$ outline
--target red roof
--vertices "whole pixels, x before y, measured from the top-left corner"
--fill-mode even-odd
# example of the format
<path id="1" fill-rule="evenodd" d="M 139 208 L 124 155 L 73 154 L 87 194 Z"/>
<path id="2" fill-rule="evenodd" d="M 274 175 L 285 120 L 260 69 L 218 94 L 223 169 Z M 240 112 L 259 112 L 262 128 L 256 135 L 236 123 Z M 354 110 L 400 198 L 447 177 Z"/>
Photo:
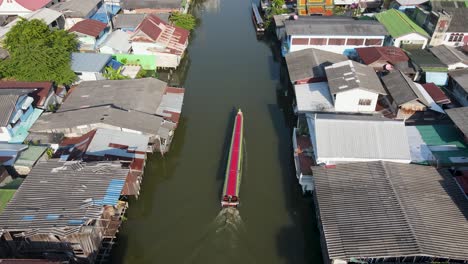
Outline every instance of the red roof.
<path id="1" fill-rule="evenodd" d="M 30 90 L 36 89 L 38 89 L 31 93 L 31 95 L 34 99 L 34 103 L 36 104 L 36 107 L 42 108 L 49 94 L 51 89 L 53 89 L 53 83 L 51 82 L 29 82 L 7 81 L 0 81 L 0 89 L 32 89 Z"/>
<path id="2" fill-rule="evenodd" d="M 49 4 L 52 0 L 13 0 L 13 2 L 15 2 L 20 5 L 29 10 L 34 11 L 38 9 L 42 8 Z M 0 6 L 3 2 L 3 0 L 0 0 Z"/>
<path id="3" fill-rule="evenodd" d="M 187 30 L 176 26 L 170 25 L 153 14 L 148 14 L 145 18 L 139 25 L 135 30 L 135 33 L 132 38 L 133 41 L 152 42 L 157 42 L 162 44 L 166 48 L 165 52 L 173 54 L 180 55 L 184 52 L 190 32 Z M 143 37 L 138 33 L 143 32 L 148 38 Z"/>
<path id="4" fill-rule="evenodd" d="M 92 36 L 97 38 L 100 34 L 107 26 L 106 24 L 96 20 L 90 19 L 86 19 L 79 22 L 72 26 L 69 30 L 69 32 L 78 32 L 87 35 Z"/>
<path id="5" fill-rule="evenodd" d="M 65 138 L 61 141 L 59 145 L 59 149 L 54 153 L 54 158 L 60 158 L 61 155 L 69 155 L 68 160 L 74 160 L 82 157 L 86 151 L 94 136 L 97 130 L 93 130 L 79 137 L 71 137 Z"/>
<path id="6" fill-rule="evenodd" d="M 395 64 L 401 62 L 405 62 L 409 61 L 409 59 L 405 52 L 401 49 L 396 47 L 385 46 L 383 47 L 370 47 L 356 48 L 356 51 L 363 62 L 363 63 L 368 65 L 380 60 L 386 61 L 392 64 Z"/>
<path id="7" fill-rule="evenodd" d="M 451 101 L 439 87 L 433 83 L 425 83 L 427 84 L 422 84 L 423 87 L 434 100 L 436 103 L 441 104 L 447 104 L 451 103 Z"/>

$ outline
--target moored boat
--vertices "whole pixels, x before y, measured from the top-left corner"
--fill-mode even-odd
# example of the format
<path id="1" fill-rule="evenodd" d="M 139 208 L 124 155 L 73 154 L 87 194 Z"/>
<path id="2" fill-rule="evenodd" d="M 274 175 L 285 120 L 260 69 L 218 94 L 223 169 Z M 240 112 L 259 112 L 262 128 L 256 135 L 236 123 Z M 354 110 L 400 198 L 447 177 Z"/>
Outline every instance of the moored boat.
<path id="1" fill-rule="evenodd" d="M 256 4 L 252 3 L 252 19 L 257 32 L 258 33 L 263 32 L 265 31 L 264 27 L 264 23 L 259 11 L 259 10 Z"/>
<path id="2" fill-rule="evenodd" d="M 221 201 L 221 207 L 237 207 L 239 204 L 239 189 L 241 181 L 242 165 L 242 152 L 243 130 L 243 114 L 240 109 L 239 109 L 235 119 L 234 127 L 233 129 L 229 151 L 228 161 L 226 170 L 225 179 Z"/>

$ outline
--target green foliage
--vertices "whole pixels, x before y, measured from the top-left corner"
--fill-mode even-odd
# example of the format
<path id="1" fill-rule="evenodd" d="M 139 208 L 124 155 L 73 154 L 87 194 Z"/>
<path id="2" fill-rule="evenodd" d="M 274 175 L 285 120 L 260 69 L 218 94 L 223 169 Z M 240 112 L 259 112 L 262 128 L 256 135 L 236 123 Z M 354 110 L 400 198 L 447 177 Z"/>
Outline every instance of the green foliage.
<path id="1" fill-rule="evenodd" d="M 196 26 L 196 20 L 194 16 L 190 14 L 184 14 L 179 12 L 175 12 L 171 14 L 170 18 L 169 18 L 172 23 L 177 26 L 188 30 L 193 30 Z"/>
<path id="2" fill-rule="evenodd" d="M 282 7 L 285 5 L 285 1 L 283 0 L 272 0 L 272 7 L 278 9 L 284 8 Z"/>
<path id="3" fill-rule="evenodd" d="M 121 74 L 122 68 L 122 67 L 116 70 L 109 66 L 108 65 L 105 69 L 105 74 L 104 72 L 103 76 L 110 80 L 120 80 L 129 79 L 129 77 Z"/>
<path id="4" fill-rule="evenodd" d="M 51 148 L 47 148 L 46 153 L 49 159 L 51 159 L 54 153 L 54 150 Z"/>
<path id="5" fill-rule="evenodd" d="M 136 77 L 137 79 L 141 78 L 145 78 L 147 76 L 148 72 L 145 70 L 141 68 L 137 74 Z"/>
<path id="6" fill-rule="evenodd" d="M 51 30 L 42 20 L 34 19 L 29 21 L 22 19 L 7 33 L 3 43 L 5 48 L 9 51 L 10 58 L 2 62 L 0 66 L 0 75 L 3 77 L 8 77 L 23 81 L 54 81 L 58 84 L 71 84 L 77 77 L 71 69 L 71 62 L 70 53 L 77 50 L 78 42 L 74 34 L 68 32 L 63 30 Z"/>

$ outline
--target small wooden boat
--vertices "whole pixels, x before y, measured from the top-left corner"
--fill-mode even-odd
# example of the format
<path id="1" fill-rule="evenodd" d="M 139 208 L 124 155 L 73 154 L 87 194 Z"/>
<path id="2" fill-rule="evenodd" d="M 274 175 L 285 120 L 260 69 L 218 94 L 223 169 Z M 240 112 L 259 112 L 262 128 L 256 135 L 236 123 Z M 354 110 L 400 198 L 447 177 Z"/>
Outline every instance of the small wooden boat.
<path id="1" fill-rule="evenodd" d="M 264 23 L 259 11 L 259 10 L 256 4 L 252 3 L 252 20 L 256 29 L 257 33 L 266 31 L 265 30 L 264 27 Z"/>
<path id="2" fill-rule="evenodd" d="M 242 153 L 243 131 L 243 114 L 240 109 L 239 109 L 235 119 L 234 127 L 233 129 L 227 167 L 226 170 L 225 179 L 221 201 L 221 207 L 237 207 L 239 204 L 239 189 L 241 181 L 242 163 Z"/>

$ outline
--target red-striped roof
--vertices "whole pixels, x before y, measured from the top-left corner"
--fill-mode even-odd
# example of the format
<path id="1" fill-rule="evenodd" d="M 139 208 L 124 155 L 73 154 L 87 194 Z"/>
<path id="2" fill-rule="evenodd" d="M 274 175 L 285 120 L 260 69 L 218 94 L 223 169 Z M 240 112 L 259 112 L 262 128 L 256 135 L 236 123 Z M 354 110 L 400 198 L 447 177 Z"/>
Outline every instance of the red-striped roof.
<path id="1" fill-rule="evenodd" d="M 427 84 L 422 84 L 423 87 L 434 100 L 436 103 L 441 104 L 447 104 L 451 103 L 451 101 L 439 87 L 433 83 L 425 83 Z"/>
<path id="2" fill-rule="evenodd" d="M 161 44 L 167 48 L 165 52 L 173 54 L 180 55 L 184 52 L 190 32 L 187 30 L 176 26 L 170 25 L 153 14 L 148 14 L 145 18 L 135 30 L 136 31 L 132 37 L 132 41 L 150 42 L 156 42 Z M 142 33 L 148 37 L 146 37 L 141 35 L 140 33 Z"/>
<path id="3" fill-rule="evenodd" d="M 86 19 L 79 22 L 72 26 L 69 30 L 69 32 L 78 32 L 87 35 L 95 37 L 98 37 L 100 34 L 107 26 L 106 24 L 96 20 L 90 19 Z"/>

